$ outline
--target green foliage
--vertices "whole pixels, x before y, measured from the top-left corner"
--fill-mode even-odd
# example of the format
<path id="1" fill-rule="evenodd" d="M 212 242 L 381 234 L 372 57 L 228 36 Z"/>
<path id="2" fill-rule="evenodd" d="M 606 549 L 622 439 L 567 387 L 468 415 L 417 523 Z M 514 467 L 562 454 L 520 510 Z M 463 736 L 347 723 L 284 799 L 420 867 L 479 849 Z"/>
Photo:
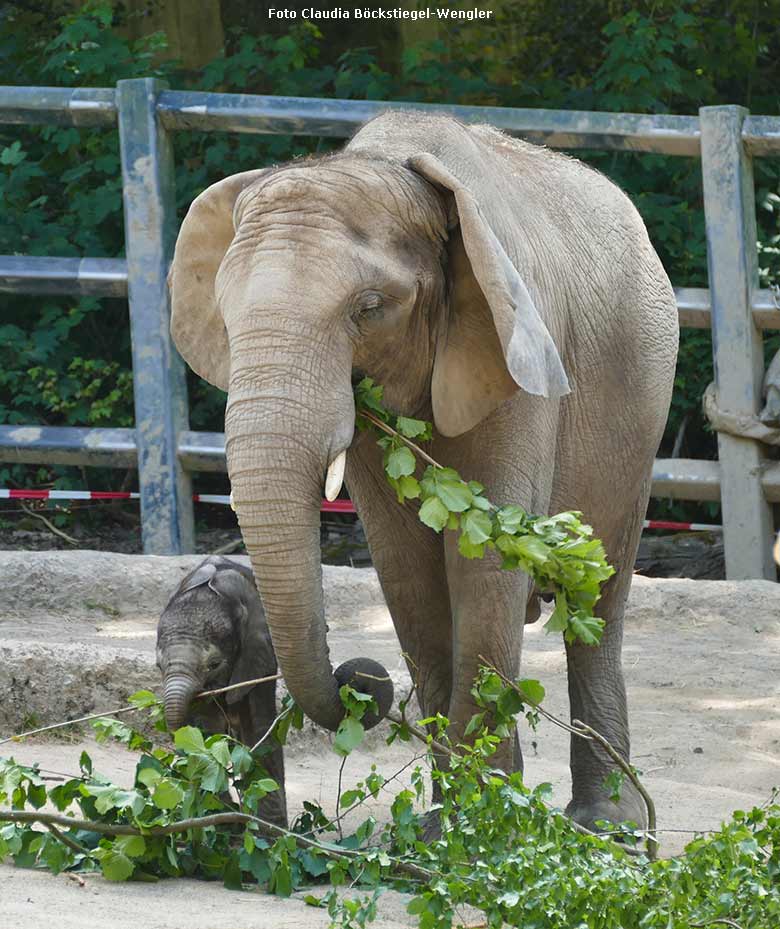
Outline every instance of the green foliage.
<path id="1" fill-rule="evenodd" d="M 66 833 L 72 844 L 65 845 L 18 823 L 0 826 L 0 859 L 10 855 L 17 864 L 44 866 L 57 873 L 64 869 L 100 870 L 111 881 L 169 876 L 196 875 L 212 878 L 222 875 L 225 882 L 240 885 L 242 872 L 258 871 L 258 860 L 283 855 L 283 847 L 256 837 L 257 825 L 250 822 L 242 836 L 228 829 L 194 828 L 192 832 L 165 836 L 149 832 L 181 820 L 234 811 L 254 814 L 257 802 L 279 788 L 263 766 L 264 747 L 253 753 L 226 735 L 207 736 L 189 725 L 174 732 L 174 750 L 154 746 L 144 735 L 114 718 L 92 721 L 99 739 L 112 738 L 141 753 L 137 763 L 133 787 L 126 789 L 113 784 L 93 770 L 92 760 L 85 751 L 81 757 L 81 776 L 66 781 L 48 792 L 36 766 L 19 765 L 12 758 L 0 760 L 0 801 L 18 811 L 29 806 L 37 810 L 49 800 L 59 811 L 107 824 L 133 826 L 147 835 L 122 835 L 112 838 L 73 827 Z M 157 722 L 159 701 L 150 693 L 142 690 L 131 700 Z M 227 792 L 232 789 L 238 800 L 235 804 Z M 278 878 L 277 883 L 284 888 L 286 878 Z"/>
<path id="2" fill-rule="evenodd" d="M 48 790 L 37 768 L 0 758 L 0 811 L 39 811 L 47 803 L 88 823 L 55 833 L 37 831 L 26 821 L 0 824 L 0 861 L 10 857 L 17 865 L 51 870 L 101 871 L 108 881 L 154 880 L 160 877 L 195 876 L 221 880 L 232 890 L 257 884 L 280 896 L 325 882 L 332 886 L 324 895 L 307 893 L 304 903 L 327 909 L 335 926 L 364 928 L 375 919 L 381 893 L 388 886 L 414 895 L 407 908 L 422 929 L 445 929 L 454 925 L 464 904 L 481 910 L 484 925 L 569 929 L 574 926 L 614 929 L 679 929 L 722 922 L 748 929 L 772 929 L 780 919 L 780 811 L 774 796 L 764 807 L 738 812 L 710 836 L 697 835 L 680 857 L 654 860 L 627 854 L 643 835 L 628 823 L 620 829 L 623 846 L 601 836 L 580 834 L 560 811 L 549 807 L 550 784 L 528 789 L 519 773 L 507 774 L 494 767 L 494 756 L 503 739 L 513 737 L 516 715 L 525 712 L 533 725 L 545 689 L 530 679 L 505 686 L 494 672 L 483 668 L 472 692 L 481 712 L 470 723 L 471 744 L 450 745 L 446 718 L 420 721 L 434 726 L 436 742 L 451 751 L 448 767 L 432 771 L 441 791 L 440 839 L 421 840 L 424 774 L 418 766 L 411 776 L 411 787 L 396 792 L 388 822 L 380 828 L 370 816 L 350 835 L 342 837 L 317 804 L 308 802 L 293 830 L 273 838 L 256 822 L 199 827 L 190 820 L 222 812 L 251 810 L 256 800 L 277 788 L 257 757 L 226 736 L 207 736 L 189 726 L 174 733 L 175 750 L 154 746 L 138 732 L 132 738 L 140 752 L 132 788 L 121 788 L 95 772 L 86 751 L 81 758 L 81 774 Z M 372 766 L 370 774 L 340 795 L 339 810 L 353 810 L 391 783 Z M 341 695 L 350 715 L 363 713 L 369 704 L 348 687 Z M 90 830 L 92 824 L 134 828 L 137 833 L 113 837 Z M 154 831 L 184 820 L 189 824 L 165 836 Z M 135 701 L 149 712 L 156 705 L 143 693 Z M 619 791 L 622 778 L 610 775 L 608 789 Z M 226 800 L 225 785 L 231 786 L 239 802 Z M 348 883 L 352 889 L 345 894 L 335 890 Z"/>
<path id="3" fill-rule="evenodd" d="M 393 434 L 382 434 L 377 443 L 384 451 L 383 462 L 387 480 L 396 492 L 399 504 L 408 499 L 420 499 L 419 520 L 437 532 L 459 530 L 458 545 L 460 553 L 468 559 L 483 558 L 487 550 L 497 551 L 502 556 L 501 567 L 506 570 L 521 569 L 530 575 L 540 592 L 555 592 L 556 606 L 545 627 L 549 631 L 562 631 L 568 643 L 579 641 L 589 645 L 599 644 L 604 621 L 592 614 L 602 585 L 615 571 L 608 563 L 602 543 L 592 537 L 592 528 L 581 522 L 581 512 L 567 512 L 548 517 L 532 515 L 516 504 L 497 507 L 484 494 L 485 487 L 475 481 L 466 481 L 453 469 L 429 463 L 418 480 L 415 474 L 417 464 L 414 453 L 421 451 L 411 440 L 425 441 L 432 437 L 431 423 L 392 414 L 382 406 L 383 388 L 366 377 L 354 387 L 358 429 L 380 429 L 363 414 L 367 412 L 382 422 Z"/>

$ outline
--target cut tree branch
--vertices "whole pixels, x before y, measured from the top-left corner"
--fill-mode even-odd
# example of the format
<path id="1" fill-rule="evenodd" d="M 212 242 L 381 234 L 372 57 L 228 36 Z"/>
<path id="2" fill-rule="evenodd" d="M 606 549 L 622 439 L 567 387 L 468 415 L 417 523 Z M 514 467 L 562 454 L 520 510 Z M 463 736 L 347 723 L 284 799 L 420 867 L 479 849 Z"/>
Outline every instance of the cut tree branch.
<path id="1" fill-rule="evenodd" d="M 319 850 L 333 858 L 350 862 L 364 860 L 366 853 L 333 847 L 290 831 L 282 827 L 247 813 L 220 813 L 186 819 L 162 826 L 153 826 L 143 829 L 127 824 L 112 824 L 74 818 L 58 814 L 35 811 L 0 810 L 0 821 L 27 823 L 40 823 L 48 828 L 52 826 L 89 831 L 111 836 L 165 836 L 190 830 L 235 823 L 257 823 L 267 835 L 292 837 L 299 846 Z M 419 880 L 428 882 L 439 874 L 402 859 L 391 858 L 391 863 L 396 870 Z"/>
<path id="2" fill-rule="evenodd" d="M 68 543 L 74 546 L 79 546 L 79 541 L 56 527 L 52 522 L 42 515 L 20 501 L 20 507 L 26 514 L 42 521 L 50 531 L 60 537 Z"/>
<path id="3" fill-rule="evenodd" d="M 591 727 L 576 719 L 569 725 L 544 709 L 540 704 L 530 700 L 520 687 L 492 664 L 483 656 L 479 654 L 479 660 L 484 662 L 486 668 L 496 674 L 505 684 L 516 692 L 527 703 L 556 725 L 565 730 L 582 738 L 597 742 L 630 780 L 640 794 L 646 806 L 648 818 L 648 828 L 646 832 L 647 850 L 648 857 L 653 861 L 658 855 L 658 842 L 656 836 L 656 814 L 654 802 L 640 781 L 633 767 L 627 762 L 607 739 Z"/>
<path id="4" fill-rule="evenodd" d="M 647 841 L 647 847 L 648 857 L 653 861 L 658 855 L 658 842 L 656 836 L 656 814 L 654 802 L 630 764 L 611 744 L 607 739 L 591 727 L 579 720 L 573 719 L 573 725 L 580 735 L 585 735 L 596 741 L 606 752 L 612 760 L 616 763 L 640 794 L 646 806 L 648 818 Z"/>
<path id="5" fill-rule="evenodd" d="M 396 430 L 366 410 L 361 410 L 359 414 L 386 433 L 401 440 L 416 454 L 435 468 L 442 469 L 444 467 L 421 448 Z"/>
<path id="6" fill-rule="evenodd" d="M 386 718 L 395 723 L 405 725 L 413 736 L 431 747 L 435 750 L 450 757 L 457 758 L 462 757 L 450 747 L 436 741 L 424 730 L 410 723 L 397 714 L 393 713 L 387 713 Z M 602 838 L 617 849 L 632 857 L 638 857 L 644 853 L 630 846 L 614 842 L 600 833 L 590 830 L 570 818 L 568 821 L 572 828 L 581 835 Z M 491 768 L 491 775 L 499 774 L 504 777 L 509 777 L 505 772 L 497 768 Z"/>

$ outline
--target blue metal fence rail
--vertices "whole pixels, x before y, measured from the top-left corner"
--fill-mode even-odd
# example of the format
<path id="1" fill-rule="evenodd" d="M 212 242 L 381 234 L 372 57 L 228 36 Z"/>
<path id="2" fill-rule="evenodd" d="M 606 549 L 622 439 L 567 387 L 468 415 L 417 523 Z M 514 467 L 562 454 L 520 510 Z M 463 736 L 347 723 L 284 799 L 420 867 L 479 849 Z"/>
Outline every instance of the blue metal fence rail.
<path id="1" fill-rule="evenodd" d="M 114 297 L 128 295 L 132 338 L 136 429 L 92 429 L 0 425 L 0 460 L 139 468 L 144 551 L 169 555 L 193 550 L 193 528 L 190 474 L 198 470 L 225 471 L 224 435 L 189 431 L 184 367 L 170 339 L 166 273 L 175 238 L 174 179 L 170 132 L 187 129 L 345 138 L 381 110 L 396 107 L 448 112 L 467 122 L 486 122 L 520 137 L 553 147 L 648 152 L 702 159 L 710 289 L 676 288 L 681 327 L 712 328 L 716 383 L 722 408 L 752 416 L 761 404 L 762 330 L 780 328 L 780 311 L 771 293 L 757 286 L 752 158 L 780 155 L 780 117 L 754 116 L 737 106 L 704 107 L 697 116 L 662 116 L 277 97 L 173 91 L 154 79 L 121 80 L 115 89 L 0 87 L 0 123 L 120 128 L 127 259 L 0 257 L 0 291 L 15 293 L 75 293 Z M 780 502 L 780 463 L 768 461 L 759 442 L 719 433 L 719 461 L 655 460 L 652 494 L 682 499 L 722 501 L 727 576 L 776 578 L 771 558 L 771 503 Z"/>

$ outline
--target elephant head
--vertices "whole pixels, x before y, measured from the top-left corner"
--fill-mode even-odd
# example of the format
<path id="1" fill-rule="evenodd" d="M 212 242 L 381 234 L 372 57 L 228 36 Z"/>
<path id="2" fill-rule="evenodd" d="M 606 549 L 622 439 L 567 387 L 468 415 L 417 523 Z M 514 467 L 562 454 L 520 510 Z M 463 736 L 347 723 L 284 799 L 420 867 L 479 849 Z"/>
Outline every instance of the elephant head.
<path id="1" fill-rule="evenodd" d="M 163 611 L 158 625 L 157 648 L 157 663 L 163 675 L 165 718 L 171 732 L 185 723 L 193 697 L 202 690 L 214 689 L 276 673 L 276 662 L 271 641 L 251 572 L 226 558 L 209 557 L 184 579 Z M 248 688 L 237 688 L 224 695 L 228 706 L 234 705 L 246 695 Z M 272 718 L 275 686 L 269 688 Z"/>
<path id="2" fill-rule="evenodd" d="M 196 372 L 228 393 L 225 422 L 227 460 L 237 514 L 256 577 L 282 672 L 293 697 L 315 722 L 335 730 L 343 714 L 337 687 L 347 679 L 378 697 L 380 716 L 389 709 L 390 696 L 383 667 L 361 658 L 333 672 L 328 655 L 321 586 L 319 512 L 323 487 L 330 497 L 337 495 L 354 426 L 353 377 L 365 373 L 384 385 L 387 403 L 408 415 L 433 415 L 438 432 L 448 437 L 466 432 L 521 387 L 534 394 L 557 397 L 569 389 L 553 340 L 519 272 L 502 206 L 502 186 L 512 180 L 494 145 L 452 119 L 390 112 L 368 124 L 340 154 L 232 176 L 210 187 L 194 201 L 180 231 L 171 273 L 172 333 L 179 351 Z"/>

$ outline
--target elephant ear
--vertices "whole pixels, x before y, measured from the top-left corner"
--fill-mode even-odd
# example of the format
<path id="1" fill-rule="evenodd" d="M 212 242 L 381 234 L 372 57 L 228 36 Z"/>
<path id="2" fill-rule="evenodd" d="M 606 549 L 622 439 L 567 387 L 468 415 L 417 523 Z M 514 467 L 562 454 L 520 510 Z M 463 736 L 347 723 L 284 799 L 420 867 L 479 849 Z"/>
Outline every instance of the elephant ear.
<path id="1" fill-rule="evenodd" d="M 501 197 L 485 166 L 473 166 L 471 182 L 461 181 L 441 157 L 426 153 L 409 158 L 409 166 L 417 173 L 452 195 L 454 210 L 449 262 L 451 284 L 450 317 L 437 343 L 432 382 L 432 406 L 437 429 L 445 436 L 456 436 L 468 431 L 520 388 L 533 395 L 554 398 L 569 393 L 569 383 L 554 342 L 521 276 L 496 233 L 496 229 L 511 228 L 511 217 L 502 216 Z M 511 183 L 509 172 L 505 183 Z"/>
<path id="2" fill-rule="evenodd" d="M 228 389 L 230 366 L 227 334 L 215 295 L 215 279 L 221 263 L 234 236 L 234 208 L 238 195 L 269 169 L 239 173 L 210 186 L 193 201 L 179 231 L 168 281 L 171 298 L 171 333 L 179 353 L 197 374 L 224 391 Z"/>

